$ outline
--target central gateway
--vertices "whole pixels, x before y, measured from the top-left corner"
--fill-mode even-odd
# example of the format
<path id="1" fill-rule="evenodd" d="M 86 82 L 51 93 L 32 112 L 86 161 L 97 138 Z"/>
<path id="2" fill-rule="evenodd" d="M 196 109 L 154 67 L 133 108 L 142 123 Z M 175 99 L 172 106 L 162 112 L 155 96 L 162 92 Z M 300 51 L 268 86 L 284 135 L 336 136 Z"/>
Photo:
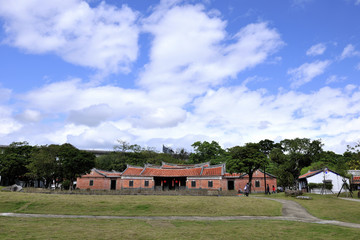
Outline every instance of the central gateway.
<path id="1" fill-rule="evenodd" d="M 181 190 L 186 189 L 186 177 L 154 177 L 155 185 L 155 189 L 158 190 Z"/>

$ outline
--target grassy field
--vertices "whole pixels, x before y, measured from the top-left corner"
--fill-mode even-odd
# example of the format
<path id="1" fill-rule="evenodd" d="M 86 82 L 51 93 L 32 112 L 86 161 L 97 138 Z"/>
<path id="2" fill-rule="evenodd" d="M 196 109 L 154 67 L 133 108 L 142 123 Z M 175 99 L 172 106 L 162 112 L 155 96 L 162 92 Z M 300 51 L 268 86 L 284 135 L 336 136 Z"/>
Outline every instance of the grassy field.
<path id="1" fill-rule="evenodd" d="M 353 229 L 328 225 L 313 224 L 298 222 L 253 220 L 243 221 L 153 221 L 131 220 L 100 220 L 70 219 L 20 218 L 0 217 L 0 239 L 148 239 L 256 239 L 325 239 L 329 240 L 334 239 L 359 239 L 360 229 Z"/>
<path id="2" fill-rule="evenodd" d="M 284 193 L 270 195 L 269 197 L 274 198 L 280 198 L 288 200 L 293 200 L 297 202 L 307 209 L 308 212 L 317 217 L 322 219 L 329 220 L 336 220 L 340 221 L 356 223 L 360 223 L 360 202 L 356 202 L 340 199 L 335 196 L 337 195 L 329 195 L 309 194 L 305 194 L 305 196 L 310 196 L 314 200 L 301 200 L 291 197 L 285 197 Z M 357 191 L 355 196 L 354 194 L 354 198 L 357 199 Z"/>
<path id="3" fill-rule="evenodd" d="M 150 239 L 303 239 L 359 239 L 360 229 L 345 228 L 336 226 L 307 223 L 269 220 L 219 221 L 143 220 L 72 219 L 50 218 L 24 218 L 0 217 L 0 239 Z M 0 192 L 0 212 L 60 214 L 101 215 L 146 216 L 208 216 L 263 215 L 272 216 L 281 215 L 281 204 L 276 202 L 263 199 L 240 197 L 205 197 L 183 196 L 155 196 L 93 195 L 79 195 L 45 194 Z M 306 201 L 296 200 L 308 209 L 312 214 L 325 219 L 334 219 L 351 222 L 359 222 L 359 203 L 338 199 L 332 196 L 310 195 L 315 199 Z M 270 197 L 295 200 L 282 194 L 277 194 Z"/>
<path id="4" fill-rule="evenodd" d="M 263 216 L 277 216 L 281 215 L 281 204 L 276 202 L 267 200 L 242 197 L 219 197 L 197 196 L 159 196 L 129 195 L 85 195 L 51 194 L 19 193 L 9 192 L 0 192 L 0 212 L 29 213 L 52 214 L 94 215 L 133 216 L 236 216 L 240 215 Z"/>

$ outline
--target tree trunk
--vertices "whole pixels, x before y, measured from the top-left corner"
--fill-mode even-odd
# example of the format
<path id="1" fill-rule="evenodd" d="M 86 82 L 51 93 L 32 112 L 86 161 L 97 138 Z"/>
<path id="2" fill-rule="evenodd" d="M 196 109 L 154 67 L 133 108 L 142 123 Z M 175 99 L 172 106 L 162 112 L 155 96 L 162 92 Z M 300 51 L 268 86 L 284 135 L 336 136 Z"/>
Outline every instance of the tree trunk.
<path id="1" fill-rule="evenodd" d="M 266 179 L 266 172 L 265 174 L 266 170 L 266 166 L 264 164 L 264 190 L 265 194 L 267 194 L 267 190 Z"/>

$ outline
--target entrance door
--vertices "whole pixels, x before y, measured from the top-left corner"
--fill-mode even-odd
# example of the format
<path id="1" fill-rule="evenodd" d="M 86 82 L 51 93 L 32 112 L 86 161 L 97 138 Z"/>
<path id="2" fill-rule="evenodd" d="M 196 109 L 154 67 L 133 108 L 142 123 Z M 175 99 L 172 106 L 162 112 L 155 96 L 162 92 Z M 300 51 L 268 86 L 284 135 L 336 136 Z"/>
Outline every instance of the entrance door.
<path id="1" fill-rule="evenodd" d="M 111 180 L 111 188 L 109 189 L 113 190 L 116 190 L 116 180 Z"/>
<path id="2" fill-rule="evenodd" d="M 230 181 L 229 179 L 228 184 L 228 190 L 234 190 L 234 181 Z"/>
<path id="3" fill-rule="evenodd" d="M 160 190 L 177 190 L 186 189 L 186 177 L 154 177 L 155 183 L 155 189 Z"/>

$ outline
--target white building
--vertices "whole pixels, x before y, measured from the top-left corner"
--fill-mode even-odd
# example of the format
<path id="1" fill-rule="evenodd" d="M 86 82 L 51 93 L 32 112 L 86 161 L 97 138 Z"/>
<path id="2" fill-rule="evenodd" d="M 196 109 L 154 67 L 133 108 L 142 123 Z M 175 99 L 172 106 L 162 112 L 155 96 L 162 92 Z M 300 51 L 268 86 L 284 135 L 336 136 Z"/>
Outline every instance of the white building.
<path id="1" fill-rule="evenodd" d="M 329 169 L 319 169 L 321 170 L 311 171 L 303 175 L 302 175 L 298 178 L 299 182 L 299 189 L 307 189 L 308 191 L 308 184 L 311 183 L 318 183 L 323 184 L 321 183 L 327 182 L 332 183 L 333 186 L 331 190 L 322 191 L 322 188 L 312 189 L 311 193 L 318 193 L 318 194 L 322 193 L 327 194 L 334 193 L 338 193 L 340 190 L 344 182 L 342 181 L 345 180 L 350 187 L 349 183 L 350 185 L 349 179 L 344 177 L 333 171 Z"/>

